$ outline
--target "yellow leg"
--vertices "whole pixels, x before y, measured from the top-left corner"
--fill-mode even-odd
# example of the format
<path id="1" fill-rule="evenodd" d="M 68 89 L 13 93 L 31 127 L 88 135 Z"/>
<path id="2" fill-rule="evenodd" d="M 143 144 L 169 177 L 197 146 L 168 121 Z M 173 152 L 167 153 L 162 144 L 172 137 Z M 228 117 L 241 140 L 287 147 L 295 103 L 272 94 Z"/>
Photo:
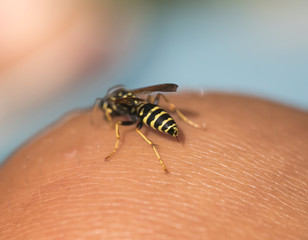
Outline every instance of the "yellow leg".
<path id="1" fill-rule="evenodd" d="M 110 158 L 115 154 L 118 149 L 120 138 L 119 129 L 119 125 L 123 123 L 121 122 L 117 122 L 115 125 L 116 134 L 116 138 L 117 138 L 115 146 L 112 152 L 106 157 L 105 156 L 105 161 L 109 161 Z"/>
<path id="2" fill-rule="evenodd" d="M 105 161 L 109 161 L 110 158 L 117 152 L 119 145 L 120 138 L 119 129 L 119 125 L 131 125 L 135 123 L 135 121 L 120 121 L 115 124 L 116 137 L 117 139 L 116 138 L 116 143 L 114 148 L 112 152 L 106 157 L 105 156 Z"/>
<path id="3" fill-rule="evenodd" d="M 160 95 L 169 105 L 169 109 L 176 112 L 180 118 L 188 124 L 196 128 L 202 128 L 204 131 L 206 128 L 206 124 L 204 124 L 200 125 L 195 123 L 186 117 L 180 110 L 176 108 L 174 104 L 169 101 L 165 95 L 159 93 L 155 98 L 153 103 L 156 104 L 158 103 Z"/>
<path id="4" fill-rule="evenodd" d="M 157 150 L 157 149 L 151 140 L 150 140 L 142 133 L 141 133 L 139 129 L 136 129 L 137 133 L 139 133 L 144 140 L 149 144 L 151 145 L 157 157 L 160 162 L 162 167 L 165 172 L 165 173 L 169 173 L 169 172 L 163 162 Z"/>

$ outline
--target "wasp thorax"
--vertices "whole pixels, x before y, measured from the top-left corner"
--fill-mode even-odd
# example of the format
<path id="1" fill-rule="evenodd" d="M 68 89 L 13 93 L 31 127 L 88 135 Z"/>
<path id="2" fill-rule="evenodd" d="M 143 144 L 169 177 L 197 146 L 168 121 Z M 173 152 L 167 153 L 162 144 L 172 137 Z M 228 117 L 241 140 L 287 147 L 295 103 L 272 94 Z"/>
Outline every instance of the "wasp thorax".
<path id="1" fill-rule="evenodd" d="M 164 84 L 160 84 L 132 90 L 128 90 L 119 85 L 116 86 L 110 89 L 105 97 L 97 102 L 94 109 L 98 108 L 102 110 L 106 119 L 112 123 L 113 117 L 120 116 L 126 117 L 127 119 L 123 121 L 117 121 L 115 124 L 116 137 L 117 137 L 114 149 L 105 159 L 107 161 L 117 152 L 120 141 L 119 125 L 128 126 L 137 123 L 136 131 L 153 149 L 165 172 L 169 173 L 163 162 L 154 143 L 145 136 L 140 130 L 142 128 L 143 124 L 153 129 L 172 136 L 177 139 L 179 132 L 178 128 L 173 118 L 169 114 L 169 113 L 159 106 L 159 99 L 162 97 L 169 106 L 169 109 L 177 113 L 182 120 L 194 127 L 199 128 L 199 125 L 194 123 L 188 119 L 176 108 L 174 104 L 169 101 L 165 95 L 158 93 L 154 99 L 149 95 L 146 99 L 139 98 L 138 94 L 149 94 L 153 92 L 175 92 L 178 86 L 176 84 L 168 83 Z"/>

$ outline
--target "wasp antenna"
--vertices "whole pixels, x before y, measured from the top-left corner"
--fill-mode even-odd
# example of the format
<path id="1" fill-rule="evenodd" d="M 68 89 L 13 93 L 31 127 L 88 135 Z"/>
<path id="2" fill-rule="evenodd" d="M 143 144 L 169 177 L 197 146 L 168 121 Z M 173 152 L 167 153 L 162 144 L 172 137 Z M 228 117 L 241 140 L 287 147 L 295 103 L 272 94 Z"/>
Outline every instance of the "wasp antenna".
<path id="1" fill-rule="evenodd" d="M 120 143 L 120 139 L 119 126 L 121 125 L 125 126 L 137 123 L 136 132 L 151 146 L 165 173 L 169 173 L 158 151 L 158 145 L 155 144 L 143 134 L 140 130 L 143 124 L 144 124 L 153 129 L 176 138 L 176 139 L 180 144 L 180 140 L 177 136 L 179 132 L 176 124 L 173 118 L 164 110 L 159 105 L 159 100 L 161 96 L 169 106 L 170 110 L 177 113 L 182 120 L 193 127 L 198 128 L 206 129 L 205 124 L 200 125 L 193 122 L 180 112 L 175 106 L 175 105 L 168 100 L 165 95 L 158 93 L 154 99 L 149 96 L 146 98 L 139 98 L 139 94 L 141 95 L 150 94 L 154 92 L 176 92 L 178 85 L 170 83 L 166 83 L 140 88 L 133 90 L 125 89 L 122 85 L 118 85 L 110 89 L 109 90 L 104 98 L 97 99 L 92 110 L 92 123 L 95 118 L 98 111 L 103 113 L 106 120 L 112 125 L 114 116 L 122 116 L 129 119 L 126 121 L 120 121 L 115 124 L 116 142 L 112 151 L 105 159 L 105 161 L 109 161 L 118 150 Z M 184 145 L 184 141 L 182 140 L 182 144 Z"/>
<path id="2" fill-rule="evenodd" d="M 92 108 L 91 116 L 90 121 L 92 125 L 92 126 L 96 126 L 97 128 L 98 124 L 98 120 L 99 108 L 100 103 L 102 99 L 103 98 L 97 98 Z"/>

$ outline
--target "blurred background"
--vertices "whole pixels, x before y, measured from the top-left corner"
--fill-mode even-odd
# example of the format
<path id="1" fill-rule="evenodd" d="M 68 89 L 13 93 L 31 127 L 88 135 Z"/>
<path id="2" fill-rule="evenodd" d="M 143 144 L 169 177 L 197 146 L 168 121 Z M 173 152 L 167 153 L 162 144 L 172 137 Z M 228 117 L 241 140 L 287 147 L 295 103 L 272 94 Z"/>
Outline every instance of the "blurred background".
<path id="1" fill-rule="evenodd" d="M 192 89 L 199 92 L 218 91 L 240 93 L 257 96 L 269 99 L 304 110 L 308 110 L 308 1 L 292 0 L 252 0 L 206 1 L 112 0 L 2 0 L 0 4 L 0 160 L 1 163 L 22 144 L 47 126 L 56 121 L 67 112 L 91 106 L 97 97 L 103 97 L 110 86 L 123 83 L 128 88 L 136 88 L 166 82 L 178 83 L 179 90 Z"/>

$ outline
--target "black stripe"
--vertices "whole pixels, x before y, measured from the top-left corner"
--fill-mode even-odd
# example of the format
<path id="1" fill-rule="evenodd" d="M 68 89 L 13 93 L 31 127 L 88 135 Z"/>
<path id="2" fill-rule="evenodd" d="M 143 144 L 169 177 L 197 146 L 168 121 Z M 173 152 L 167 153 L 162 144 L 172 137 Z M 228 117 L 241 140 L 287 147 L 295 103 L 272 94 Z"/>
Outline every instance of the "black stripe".
<path id="1" fill-rule="evenodd" d="M 163 125 L 162 130 L 164 133 L 168 128 L 168 127 L 176 123 L 175 122 L 173 119 L 169 120 L 168 122 Z"/>
<path id="2" fill-rule="evenodd" d="M 173 136 L 175 132 L 174 131 L 174 127 L 171 127 L 168 131 L 167 133 Z"/>
<path id="3" fill-rule="evenodd" d="M 156 109 L 154 112 L 150 113 L 150 115 L 147 120 L 146 124 L 149 125 L 150 125 L 151 121 L 153 121 L 156 115 L 162 112 L 163 110 L 159 108 L 160 109 Z"/>
<path id="4" fill-rule="evenodd" d="M 162 125 L 163 121 L 167 120 L 170 116 L 169 114 L 165 112 L 164 114 L 163 114 L 155 121 L 154 126 L 155 129 L 159 129 L 157 128 Z"/>
<path id="5" fill-rule="evenodd" d="M 153 107 L 157 105 L 149 104 L 144 104 L 139 110 L 138 115 L 143 118 L 144 118 Z M 141 116 L 139 115 L 142 110 L 143 108 L 143 115 Z"/>

